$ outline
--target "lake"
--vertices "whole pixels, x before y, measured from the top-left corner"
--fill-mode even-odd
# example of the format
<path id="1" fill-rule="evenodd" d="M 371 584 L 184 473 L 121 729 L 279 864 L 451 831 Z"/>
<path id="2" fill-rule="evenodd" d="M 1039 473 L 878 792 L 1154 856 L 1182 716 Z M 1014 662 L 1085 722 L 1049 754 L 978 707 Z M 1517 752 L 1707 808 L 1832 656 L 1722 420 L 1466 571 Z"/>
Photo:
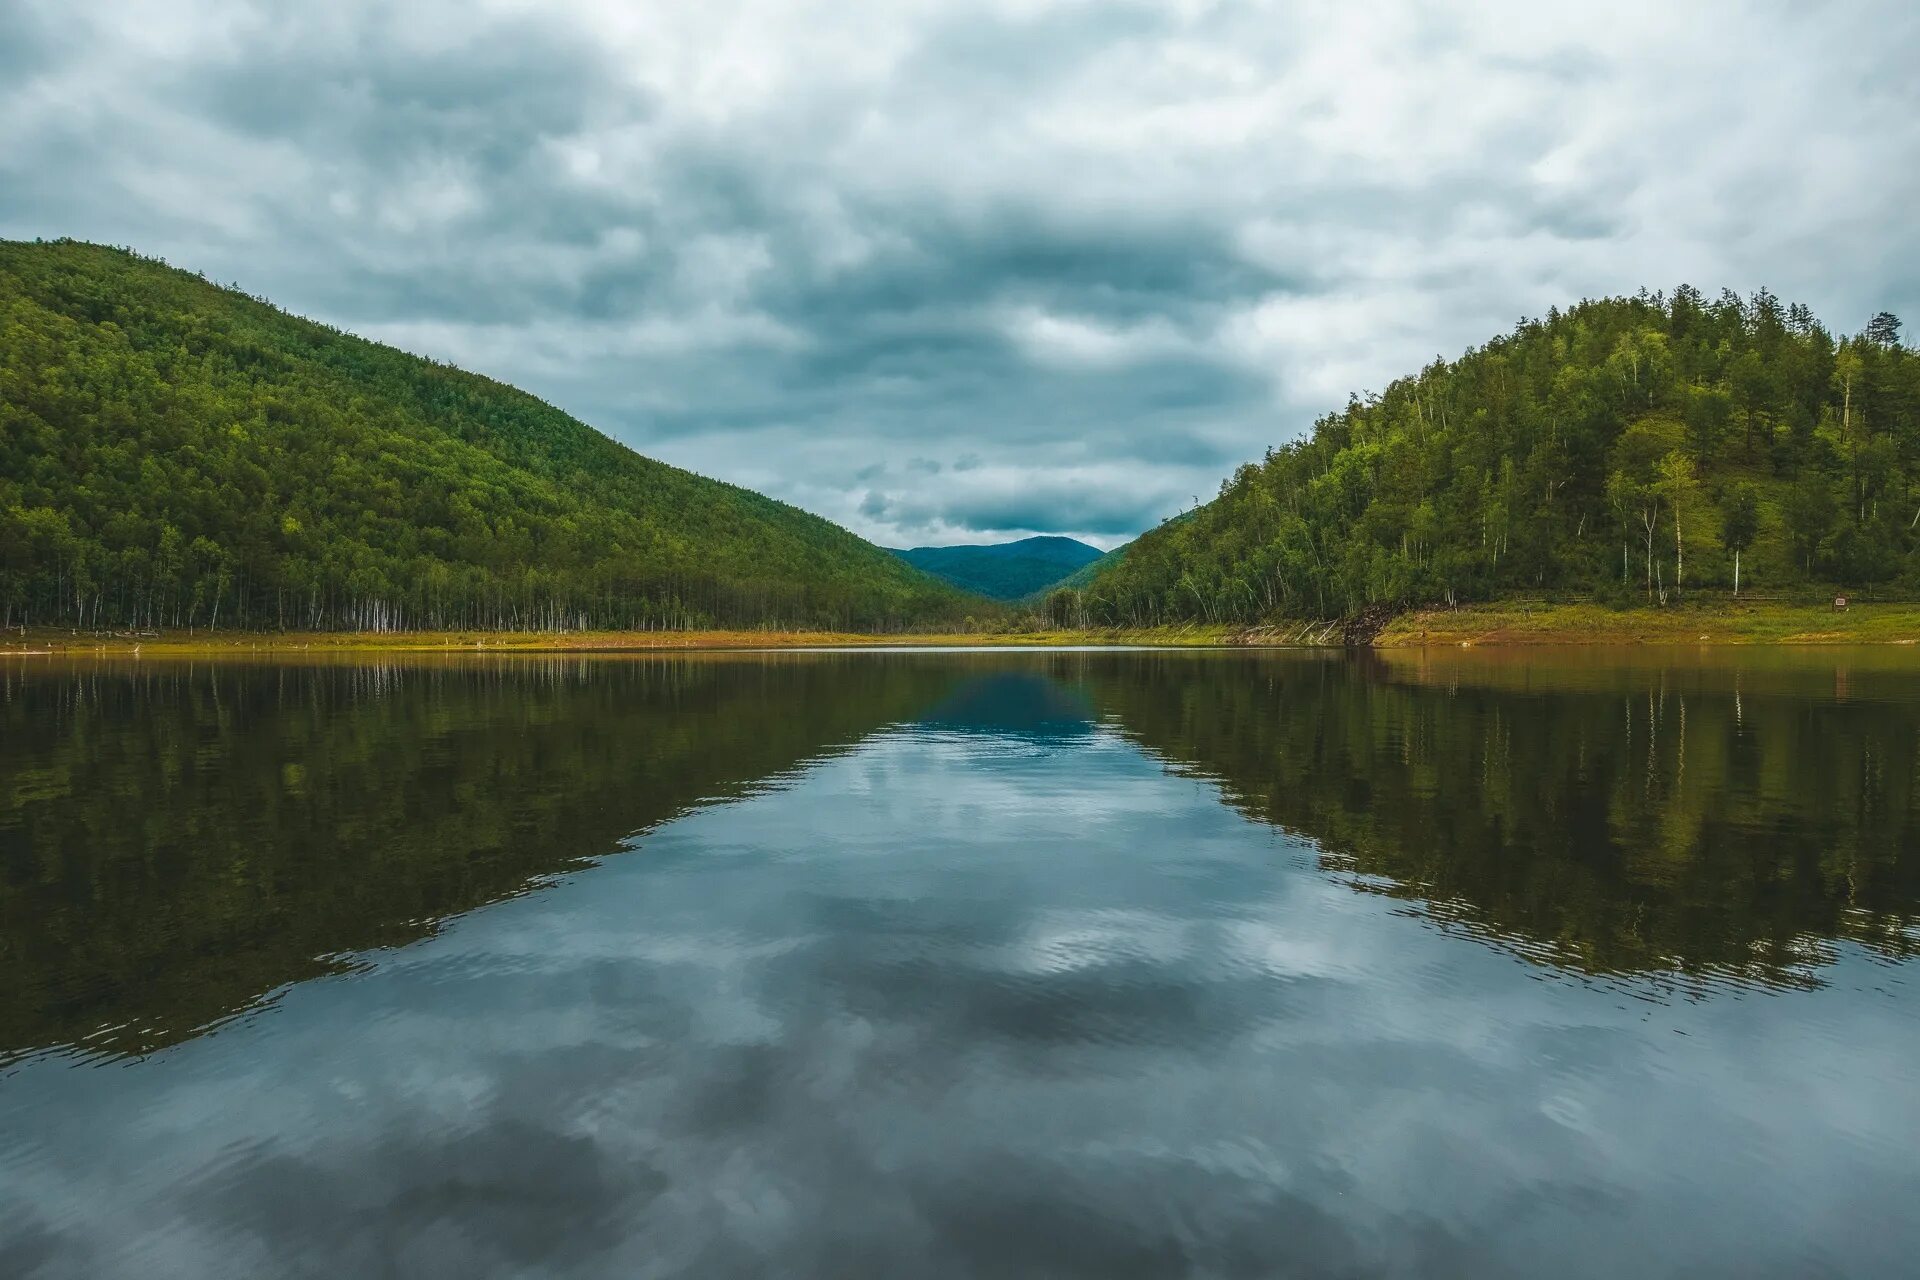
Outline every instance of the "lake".
<path id="1" fill-rule="evenodd" d="M 1920 661 L 1912 650 L 1340 653 L 1290 652 L 885 652 L 224 662 L 0 659 L 0 1276 L 41 1276 L 1890 1276 L 1914 1274 L 1920 1222 Z"/>

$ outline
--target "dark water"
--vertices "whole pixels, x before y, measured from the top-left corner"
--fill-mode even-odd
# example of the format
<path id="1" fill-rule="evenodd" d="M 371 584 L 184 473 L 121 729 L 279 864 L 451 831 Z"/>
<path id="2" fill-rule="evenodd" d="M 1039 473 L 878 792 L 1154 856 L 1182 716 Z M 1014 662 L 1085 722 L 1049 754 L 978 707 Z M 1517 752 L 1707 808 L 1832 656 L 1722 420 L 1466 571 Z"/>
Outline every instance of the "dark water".
<path id="1" fill-rule="evenodd" d="M 1234 653 L 865 654 L 286 665 L 0 665 L 0 1276 L 1908 1276 L 1920 1255 L 1920 772 L 1920 655 L 1873 653 L 1348 657 Z"/>

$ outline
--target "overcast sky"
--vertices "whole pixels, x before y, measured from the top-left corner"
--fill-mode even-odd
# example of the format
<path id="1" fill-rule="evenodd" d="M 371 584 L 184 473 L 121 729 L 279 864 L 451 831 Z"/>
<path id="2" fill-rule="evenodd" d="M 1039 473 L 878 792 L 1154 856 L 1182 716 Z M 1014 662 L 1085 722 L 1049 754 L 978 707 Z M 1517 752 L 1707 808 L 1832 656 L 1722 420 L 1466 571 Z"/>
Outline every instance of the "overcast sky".
<path id="1" fill-rule="evenodd" d="M 332 323 L 519 384 L 650 455 L 780 496 L 888 544 L 975 541 L 1060 531 L 1111 546 L 1214 491 L 1234 465 L 1306 430 L 1318 413 L 1560 302 L 1675 283 L 1772 289 L 1849 331 L 1883 307 L 1920 322 L 1920 6 L 1678 3 L 1338 4 L 915 3 L 436 3 L 0 0 L 0 236 L 71 236 L 130 245 Z"/>

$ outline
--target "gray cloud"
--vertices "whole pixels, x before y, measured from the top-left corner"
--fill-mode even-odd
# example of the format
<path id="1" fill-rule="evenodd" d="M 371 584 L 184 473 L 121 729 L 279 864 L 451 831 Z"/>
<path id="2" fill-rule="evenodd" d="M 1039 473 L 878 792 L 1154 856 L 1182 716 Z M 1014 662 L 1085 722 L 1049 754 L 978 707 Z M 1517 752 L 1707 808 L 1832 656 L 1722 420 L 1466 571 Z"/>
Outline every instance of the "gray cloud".
<path id="1" fill-rule="evenodd" d="M 1065 527 L 1102 542 L 1122 540 L 1160 521 L 1164 513 L 1185 506 L 1162 485 L 1139 484 L 1126 474 L 1101 473 L 1034 478 L 1019 471 L 996 470 L 979 477 L 967 476 L 929 491 L 912 484 L 911 473 L 903 473 L 901 485 L 893 490 L 869 489 L 858 508 L 866 519 L 899 527 L 940 529 L 961 533 L 1035 533 Z"/>
<path id="2" fill-rule="evenodd" d="M 709 13 L 693 6 L 344 4 L 290 10 L 255 0 L 171 0 L 129 22 L 115 6 L 19 0 L 0 11 L 0 235 L 78 236 L 135 246 L 340 325 L 519 383 L 646 452 L 795 501 L 884 542 L 908 545 L 1057 530 L 1111 544 L 1211 492 L 1231 466 L 1305 430 L 1317 413 L 1559 302 L 1677 282 L 1773 288 L 1849 328 L 1879 308 L 1920 311 L 1920 92 L 1913 77 L 1920 15 L 1891 1 L 1820 14 L 1784 5 L 1283 9 L 1264 5 L 854 4 Z"/>

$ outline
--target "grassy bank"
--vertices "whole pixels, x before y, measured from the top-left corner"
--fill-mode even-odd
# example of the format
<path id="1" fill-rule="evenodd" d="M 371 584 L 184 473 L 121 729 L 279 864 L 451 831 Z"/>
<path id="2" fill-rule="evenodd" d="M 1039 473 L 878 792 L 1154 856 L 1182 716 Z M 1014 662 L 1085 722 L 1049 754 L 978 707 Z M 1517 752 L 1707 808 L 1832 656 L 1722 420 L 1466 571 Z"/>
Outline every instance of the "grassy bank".
<path id="1" fill-rule="evenodd" d="M 0 632 L 0 654 L 139 654 L 143 656 L 209 656 L 251 654 L 430 652 L 507 653 L 607 652 L 957 646 L 1023 647 L 1056 645 L 1125 644 L 1190 647 L 1235 643 L 1235 634 L 1225 626 L 1194 626 L 1102 631 L 966 632 L 873 635 L 836 632 L 723 630 L 619 632 L 454 632 L 310 633 L 73 631 L 66 628 Z"/>
<path id="2" fill-rule="evenodd" d="M 1600 605 L 1514 601 L 1410 612 L 1394 618 L 1373 642 L 1381 648 L 1457 645 L 1814 644 L 1913 644 L 1920 640 L 1920 603 L 1854 604 L 1842 613 L 1827 605 L 1718 600 L 1658 608 L 1615 609 Z"/>
<path id="3" fill-rule="evenodd" d="M 1228 645 L 1339 646 L 1339 624 L 1290 623 L 1256 628 L 1192 625 L 1140 629 L 917 633 L 877 635 L 846 632 L 722 630 L 622 632 L 388 632 L 382 633 L 106 632 L 36 629 L 0 633 L 0 655 L 89 654 L 163 656 L 208 656 L 253 654 L 654 652 L 680 650 L 797 650 L 851 647 L 915 648 L 951 646 L 1022 647 L 1073 645 L 1135 645 L 1189 648 Z M 1665 608 L 1617 609 L 1595 604 L 1513 601 L 1407 612 L 1391 620 L 1372 642 L 1376 648 L 1401 649 L 1427 646 L 1920 644 L 1920 603 L 1859 603 L 1840 613 L 1825 605 L 1709 600 Z"/>

